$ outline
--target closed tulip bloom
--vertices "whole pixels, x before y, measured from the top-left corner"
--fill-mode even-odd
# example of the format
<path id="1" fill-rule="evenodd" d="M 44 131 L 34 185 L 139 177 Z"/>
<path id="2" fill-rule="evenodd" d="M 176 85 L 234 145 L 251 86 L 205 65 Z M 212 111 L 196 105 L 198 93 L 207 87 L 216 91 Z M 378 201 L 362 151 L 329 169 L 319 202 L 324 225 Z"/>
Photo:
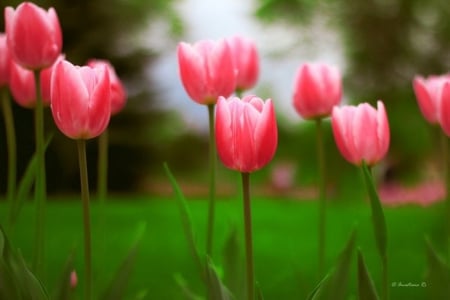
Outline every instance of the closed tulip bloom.
<path id="1" fill-rule="evenodd" d="M 11 63 L 10 75 L 9 82 L 10 90 L 13 98 L 16 102 L 16 103 L 25 108 L 34 108 L 36 105 L 36 88 L 34 75 L 32 71 L 24 68 L 18 64 L 13 61 Z"/>
<path id="2" fill-rule="evenodd" d="M 240 99 L 236 97 L 232 97 L 228 99 L 220 97 L 217 104 L 215 129 L 216 137 L 216 144 L 219 157 L 225 166 L 231 169 L 247 173 L 258 170 L 265 166 L 274 156 L 277 146 L 277 126 L 274 108 L 271 100 L 264 101 L 258 97 L 250 95 Z"/>
<path id="3" fill-rule="evenodd" d="M 441 126 L 445 134 L 450 137 L 450 80 L 446 80 L 442 87 L 441 94 L 441 96 L 440 109 L 438 109 L 439 117 Z"/>
<path id="4" fill-rule="evenodd" d="M 255 86 L 259 75 L 259 57 L 257 49 L 255 44 L 252 40 L 239 36 L 234 36 L 227 39 L 231 48 L 232 54 L 234 58 L 235 66 L 237 70 L 237 80 L 236 89 L 241 91 L 250 89 Z"/>
<path id="5" fill-rule="evenodd" d="M 68 137 L 74 139 L 89 139 L 99 136 L 106 128 L 109 122 L 111 113 L 109 73 L 105 67 L 74 66 L 69 62 L 65 60 L 60 60 L 54 68 L 51 80 L 51 108 L 54 120 L 58 128 Z"/>
<path id="6" fill-rule="evenodd" d="M 446 75 L 438 76 L 433 75 L 426 78 L 420 76 L 416 76 L 413 80 L 413 87 L 419 107 L 425 119 L 432 124 L 439 124 L 439 111 L 442 93 L 442 89 L 445 82 L 450 80 L 450 75 Z"/>
<path id="7" fill-rule="evenodd" d="M 51 8 L 47 11 L 40 7 L 30 2 L 23 2 L 15 10 L 11 7 L 6 7 L 4 12 L 5 20 L 5 24 L 8 46 L 15 61 L 26 68 L 35 70 L 51 66 L 55 61 L 61 52 L 62 46 L 62 34 L 60 24 L 55 10 Z"/>
<path id="8" fill-rule="evenodd" d="M 58 60 L 66 58 L 65 57 L 65 56 L 61 54 L 53 65 L 40 71 L 40 79 L 41 95 L 44 105 L 49 105 L 51 97 L 50 94 L 51 76 L 55 66 L 58 61 Z"/>
<path id="9" fill-rule="evenodd" d="M 105 60 L 95 59 L 91 59 L 93 60 L 88 61 L 88 65 L 92 67 L 104 65 L 108 71 L 109 75 L 111 88 L 111 114 L 114 115 L 120 112 L 124 107 L 126 103 L 126 97 L 127 97 L 125 88 L 117 75 L 115 70 L 111 63 Z"/>
<path id="10" fill-rule="evenodd" d="M 366 103 L 359 104 L 358 106 L 345 106 L 333 108 L 331 120 L 334 137 L 338 148 L 345 159 L 351 163 L 357 165 L 361 165 L 363 161 L 370 166 L 375 164 L 385 156 L 389 148 L 390 136 L 389 126 L 387 116 L 383 102 L 377 101 L 377 109 Z"/>
<path id="11" fill-rule="evenodd" d="M 6 40 L 6 36 L 4 33 L 0 33 L 0 87 L 8 85 L 9 81 L 11 58 L 8 47 L 7 46 Z"/>
<path id="12" fill-rule="evenodd" d="M 341 75 L 337 67 L 321 63 L 306 63 L 301 65 L 297 72 L 294 83 L 294 87 L 293 104 L 299 115 L 305 119 L 311 119 L 325 117 L 330 115 L 334 106 L 340 103 L 342 96 L 342 82 Z"/>
<path id="13" fill-rule="evenodd" d="M 180 77 L 183 85 L 189 97 L 199 104 L 215 104 L 219 96 L 229 97 L 234 92 L 236 85 L 236 72 L 230 47 L 225 40 L 214 41 L 208 40 L 202 40 L 192 45 L 184 42 L 179 43 L 177 50 Z"/>

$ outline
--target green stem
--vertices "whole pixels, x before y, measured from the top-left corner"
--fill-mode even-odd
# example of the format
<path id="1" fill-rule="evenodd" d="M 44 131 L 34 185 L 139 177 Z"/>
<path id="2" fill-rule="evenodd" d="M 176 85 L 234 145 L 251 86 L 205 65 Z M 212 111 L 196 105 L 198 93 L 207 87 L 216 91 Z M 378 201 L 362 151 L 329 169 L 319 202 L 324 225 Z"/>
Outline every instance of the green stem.
<path id="1" fill-rule="evenodd" d="M 254 294 L 255 290 L 254 283 L 254 271 L 253 250 L 252 235 L 251 212 L 251 207 L 249 185 L 249 180 L 250 174 L 242 172 L 243 201 L 245 238 L 246 267 L 247 287 L 247 300 L 254 300 Z"/>
<path id="2" fill-rule="evenodd" d="M 316 118 L 317 153 L 319 172 L 318 186 L 319 194 L 319 228 L 318 226 L 319 234 L 319 278 L 323 278 L 324 267 L 326 232 L 326 195 L 325 186 L 326 178 L 325 159 L 323 145 L 322 118 Z"/>
<path id="3" fill-rule="evenodd" d="M 0 91 L 1 95 L 2 108 L 3 112 L 6 134 L 8 157 L 8 168 L 7 191 L 7 201 L 9 205 L 9 227 L 12 228 L 14 224 L 14 218 L 16 207 L 16 201 L 15 197 L 16 189 L 17 160 L 16 134 L 15 131 L 14 118 L 11 106 L 11 102 L 8 96 L 8 91 L 6 87 L 2 87 Z"/>
<path id="4" fill-rule="evenodd" d="M 384 300 L 388 300 L 389 298 L 389 292 L 388 273 L 388 265 L 387 258 L 386 254 L 383 258 L 382 256 L 382 290 L 381 299 Z"/>
<path id="5" fill-rule="evenodd" d="M 36 97 L 35 118 L 35 140 L 36 146 L 37 164 L 35 186 L 36 224 L 35 247 L 34 252 L 33 269 L 38 278 L 42 279 L 44 275 L 45 239 L 46 199 L 46 184 L 45 161 L 45 154 L 44 149 L 45 145 L 44 136 L 44 108 L 40 90 L 40 70 L 35 70 L 34 73 L 35 79 Z"/>
<path id="6" fill-rule="evenodd" d="M 83 208 L 84 239 L 84 246 L 85 268 L 85 300 L 92 300 L 92 268 L 91 245 L 91 237 L 90 214 L 90 208 L 88 177 L 86 153 L 86 141 L 81 139 L 77 141 L 78 153 L 80 173 L 81 193 Z"/>
<path id="7" fill-rule="evenodd" d="M 97 180 L 98 198 L 101 204 L 106 201 L 107 193 L 108 171 L 108 155 L 109 133 L 107 128 L 100 136 L 98 140 L 98 173 Z"/>
<path id="8" fill-rule="evenodd" d="M 446 189 L 445 211 L 444 216 L 444 220 L 446 228 L 445 227 L 446 237 L 446 243 L 447 253 L 446 257 L 448 266 L 450 263 L 450 166 L 448 141 L 448 137 L 441 131 L 441 137 L 442 159 L 442 164 L 444 168 L 444 178 Z"/>
<path id="9" fill-rule="evenodd" d="M 215 140 L 214 115 L 214 104 L 208 105 L 209 127 L 209 165 L 210 171 L 209 194 L 208 213 L 207 234 L 206 255 L 212 258 L 213 238 L 214 228 L 215 206 L 215 193 L 216 188 L 215 175 L 216 155 Z"/>

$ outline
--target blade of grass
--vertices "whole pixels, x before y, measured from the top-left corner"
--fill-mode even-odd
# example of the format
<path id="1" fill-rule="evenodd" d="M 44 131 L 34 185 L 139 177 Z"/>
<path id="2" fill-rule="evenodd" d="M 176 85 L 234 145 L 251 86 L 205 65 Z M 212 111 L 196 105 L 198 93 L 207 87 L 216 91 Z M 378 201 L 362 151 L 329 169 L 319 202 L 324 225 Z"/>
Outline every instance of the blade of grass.
<path id="1" fill-rule="evenodd" d="M 363 255 L 360 249 L 358 249 L 358 292 L 359 300 L 378 300 L 379 298 L 376 292 L 372 279 L 365 263 Z"/>
<path id="2" fill-rule="evenodd" d="M 427 255 L 428 263 L 428 268 L 425 285 L 426 284 L 429 295 L 429 299 L 450 299 L 450 268 L 438 254 L 428 238 L 426 238 Z"/>
<path id="3" fill-rule="evenodd" d="M 214 266 L 210 258 L 208 258 L 207 261 L 207 272 L 208 286 L 208 290 L 210 294 L 210 299 L 219 300 L 230 300 L 232 299 L 232 295 L 222 282 L 218 276 Z"/>

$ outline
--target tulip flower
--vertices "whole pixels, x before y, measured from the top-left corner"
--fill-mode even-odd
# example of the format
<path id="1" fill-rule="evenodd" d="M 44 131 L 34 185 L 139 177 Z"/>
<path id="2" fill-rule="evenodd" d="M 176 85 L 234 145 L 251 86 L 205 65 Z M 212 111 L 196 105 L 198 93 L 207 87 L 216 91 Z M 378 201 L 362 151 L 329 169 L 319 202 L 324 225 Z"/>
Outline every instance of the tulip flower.
<path id="1" fill-rule="evenodd" d="M 234 63 L 237 70 L 237 75 L 236 90 L 239 92 L 250 89 L 256 84 L 259 74 L 259 57 L 257 49 L 255 43 L 249 39 L 239 36 L 234 36 L 227 39 L 228 42 L 231 48 L 232 54 L 234 59 Z"/>
<path id="2" fill-rule="evenodd" d="M 240 99 L 236 97 L 232 97 L 228 99 L 220 97 L 217 105 L 216 114 L 216 143 L 219 156 L 224 165 L 231 169 L 247 173 L 253 172 L 262 168 L 273 158 L 277 145 L 277 127 L 274 108 L 270 99 L 265 102 L 257 97 L 250 95 Z"/>
<path id="3" fill-rule="evenodd" d="M 10 87 L 11 93 L 16 103 L 25 108 L 34 108 L 36 105 L 36 88 L 34 75 L 33 71 L 24 68 L 20 65 L 12 61 L 10 72 Z"/>
<path id="4" fill-rule="evenodd" d="M 423 115 L 428 122 L 432 124 L 438 124 L 440 112 L 439 111 L 440 107 L 441 99 L 443 95 L 442 90 L 444 83 L 450 81 L 450 74 L 438 76 L 433 75 L 426 78 L 419 76 L 414 77 L 413 82 L 413 87 L 417 100 L 420 109 Z"/>
<path id="5" fill-rule="evenodd" d="M 61 53 L 62 45 L 62 34 L 61 29 L 56 11 L 52 7 L 47 11 L 40 7 L 30 2 L 22 2 L 15 10 L 11 7 L 6 7 L 4 11 L 7 40 L 8 46 L 15 61 L 26 68 L 36 70 L 48 67 L 52 65 Z"/>
<path id="6" fill-rule="evenodd" d="M 200 104 L 215 104 L 219 96 L 229 97 L 234 92 L 236 85 L 236 73 L 233 56 L 229 45 L 226 40 L 213 41 L 209 40 L 202 40 L 192 45 L 184 42 L 179 43 L 177 50 L 180 76 L 184 87 L 191 99 Z"/>
<path id="7" fill-rule="evenodd" d="M 51 76 L 55 66 L 59 60 L 64 59 L 65 57 L 62 53 L 55 62 L 54 64 L 47 68 L 41 70 L 40 73 L 40 83 L 41 91 L 40 89 L 41 94 L 41 98 L 43 102 L 44 105 L 50 105 L 50 101 L 51 97 L 50 95 L 51 83 Z"/>
<path id="8" fill-rule="evenodd" d="M 111 114 L 114 115 L 121 111 L 124 107 L 126 103 L 126 91 L 121 81 L 117 75 L 115 70 L 111 63 L 105 60 L 96 59 L 92 59 L 88 61 L 87 65 L 92 67 L 104 65 L 109 73 L 109 76 L 111 88 Z"/>
<path id="9" fill-rule="evenodd" d="M 293 105 L 296 110 L 303 118 L 308 119 L 320 118 L 330 115 L 333 107 L 341 102 L 342 94 L 342 82 L 340 73 L 336 67 L 321 63 L 305 63 L 299 67 L 295 78 L 294 85 Z"/>
<path id="10" fill-rule="evenodd" d="M 357 165 L 361 165 L 363 161 L 370 167 L 380 161 L 386 154 L 389 148 L 390 136 L 388 120 L 383 102 L 377 101 L 377 110 L 365 102 L 356 106 L 352 106 L 334 107 L 332 113 L 332 127 L 335 140 L 338 148 L 345 159 L 351 163 Z"/>
<path id="11" fill-rule="evenodd" d="M 0 87 L 8 85 L 9 81 L 11 58 L 9 50 L 7 46 L 6 37 L 5 33 L 0 33 Z"/>
<path id="12" fill-rule="evenodd" d="M 106 128 L 109 122 L 111 112 L 110 97 L 110 84 L 108 72 L 106 67 L 101 67 L 75 66 L 65 60 L 60 60 L 54 68 L 51 81 L 51 108 L 54 119 L 57 126 L 67 137 L 74 139 L 88 139 L 96 137 L 102 133 Z"/>

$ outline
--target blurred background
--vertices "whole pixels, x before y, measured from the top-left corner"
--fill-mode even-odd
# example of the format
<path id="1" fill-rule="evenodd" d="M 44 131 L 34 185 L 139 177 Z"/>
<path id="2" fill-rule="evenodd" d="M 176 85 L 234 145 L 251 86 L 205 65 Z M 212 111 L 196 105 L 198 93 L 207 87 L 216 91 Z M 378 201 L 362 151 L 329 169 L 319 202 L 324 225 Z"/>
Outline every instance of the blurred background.
<path id="1" fill-rule="evenodd" d="M 378 171 L 380 181 L 414 183 L 434 176 L 438 159 L 439 130 L 428 125 L 420 114 L 412 88 L 412 79 L 417 74 L 427 75 L 446 73 L 450 65 L 450 3 L 445 0 L 370 0 L 360 1 L 340 0 L 234 0 L 220 1 L 198 0 L 78 0 L 33 1 L 43 7 L 55 7 L 63 29 L 63 50 L 67 59 L 76 64 L 83 64 L 90 58 L 109 59 L 126 86 L 129 97 L 126 108 L 110 121 L 109 191 L 113 192 L 162 193 L 170 191 L 162 167 L 162 162 L 167 161 L 181 182 L 187 181 L 194 191 L 198 184 L 200 193 L 207 180 L 207 161 L 202 153 L 207 153 L 207 109 L 189 99 L 182 86 L 178 74 L 176 47 L 179 41 L 193 42 L 203 39 L 213 39 L 239 34 L 252 38 L 260 49 L 261 73 L 259 82 L 252 92 L 263 98 L 272 98 L 276 106 L 279 125 L 279 146 L 274 162 L 256 175 L 255 182 L 273 189 L 295 193 L 293 189 L 300 188 L 304 198 L 316 181 L 315 138 L 314 123 L 300 120 L 291 107 L 294 74 L 301 63 L 308 61 L 324 61 L 338 66 L 344 75 L 344 102 L 351 103 L 385 101 L 391 128 L 391 145 L 388 157 Z M 50 193 L 79 192 L 79 178 L 75 143 L 58 132 L 47 110 L 46 129 L 48 134 L 55 132 L 47 153 L 48 189 Z M 326 128 L 326 143 L 330 190 L 342 196 L 355 194 L 355 178 L 359 178 L 359 171 L 341 158 L 335 146 L 330 127 Z M 34 150 L 32 112 L 14 105 L 18 145 L 19 176 L 23 172 Z M 88 144 L 91 187 L 95 188 L 96 178 L 97 142 L 91 139 Z M 6 183 L 6 167 L 0 167 L 0 189 L 4 192 Z M 220 180 L 235 177 L 219 164 Z M 6 166 L 6 148 L 3 144 L 0 148 L 0 166 Z M 21 1 L 2 1 L 0 6 L 17 6 Z M 0 121 L 0 140 L 4 140 L 4 124 Z M 225 184 L 218 189 L 225 192 L 229 189 Z M 2 15 L 0 31 L 4 31 Z"/>

